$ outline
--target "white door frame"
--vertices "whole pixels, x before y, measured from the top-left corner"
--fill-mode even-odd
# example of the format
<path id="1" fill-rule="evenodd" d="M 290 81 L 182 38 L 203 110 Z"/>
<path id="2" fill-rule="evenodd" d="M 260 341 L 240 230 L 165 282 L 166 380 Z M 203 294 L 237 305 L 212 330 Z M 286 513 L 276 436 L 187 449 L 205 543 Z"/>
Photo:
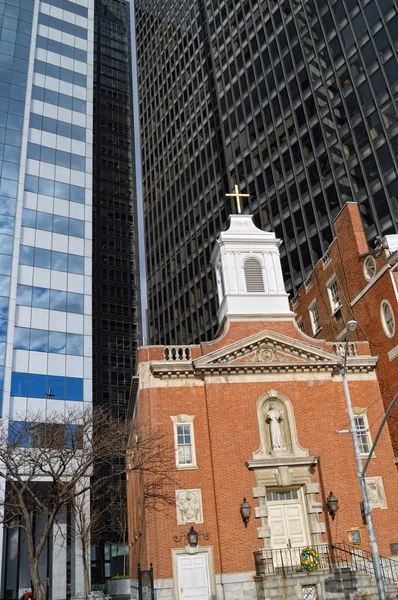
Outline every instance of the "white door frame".
<path id="1" fill-rule="evenodd" d="M 200 546 L 193 548 L 187 546 L 182 548 L 172 548 L 172 562 L 173 578 L 174 600 L 179 600 L 178 562 L 177 556 L 180 555 L 207 554 L 208 575 L 210 599 L 216 597 L 216 586 L 214 562 L 213 546 L 204 547 Z"/>

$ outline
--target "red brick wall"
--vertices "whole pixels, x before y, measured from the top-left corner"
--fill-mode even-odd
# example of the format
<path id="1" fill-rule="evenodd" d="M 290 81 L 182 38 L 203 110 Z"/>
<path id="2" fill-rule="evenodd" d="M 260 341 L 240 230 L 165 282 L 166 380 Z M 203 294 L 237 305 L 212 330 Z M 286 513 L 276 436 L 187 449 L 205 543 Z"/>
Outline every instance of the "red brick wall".
<path id="1" fill-rule="evenodd" d="M 359 503 L 361 498 L 351 436 L 335 434 L 336 430 L 349 428 L 342 383 L 336 376 L 320 382 L 308 374 L 308 380 L 301 381 L 282 375 L 279 381 L 271 380 L 236 383 L 213 383 L 206 379 L 206 385 L 189 387 L 154 387 L 140 391 L 138 419 L 164 428 L 172 437 L 173 425 L 170 416 L 182 413 L 195 415 L 194 426 L 198 469 L 177 472 L 178 489 L 201 488 L 205 523 L 195 528 L 210 533 L 209 541 L 199 540 L 200 545 L 213 545 L 216 573 L 254 570 L 253 553 L 263 542 L 257 538 L 256 528 L 260 526 L 260 520 L 255 518 L 254 511 L 258 499 L 252 499 L 252 488 L 256 485 L 254 473 L 248 470 L 245 463 L 259 447 L 260 442 L 256 412 L 256 404 L 261 395 L 273 388 L 284 394 L 292 401 L 300 445 L 309 449 L 310 455 L 320 456 L 319 464 L 313 468 L 313 481 L 319 481 L 321 492 L 315 499 L 323 504 L 331 489 L 340 501 L 340 509 L 334 523 L 324 514 L 321 519 L 326 518 L 328 534 L 324 536 L 325 541 L 336 542 L 346 540 L 346 530 L 356 526 L 361 528 L 363 541 L 366 546 L 366 529 L 362 524 Z M 136 573 L 136 563 L 141 562 L 145 568 L 153 561 L 156 577 L 172 577 L 171 548 L 186 545 L 185 540 L 175 544 L 173 537 L 187 531 L 189 526 L 177 526 L 175 506 L 159 512 L 143 512 L 137 504 L 137 481 L 130 477 L 128 483 L 128 500 L 131 534 L 141 530 L 145 534 L 131 548 L 131 574 Z M 373 513 L 381 553 L 389 554 L 389 542 L 398 541 L 390 524 L 398 519 L 398 482 L 387 428 L 381 436 L 375 459 L 371 460 L 368 475 L 382 475 L 387 498 L 388 510 L 376 509 Z M 271 328 L 296 338 L 305 339 L 290 322 L 253 323 L 232 323 L 223 338 L 205 346 L 205 352 L 209 352 L 260 331 Z M 353 405 L 364 408 L 370 406 L 368 413 L 369 424 L 377 421 L 384 411 L 377 382 L 364 379 L 350 382 Z M 252 506 L 251 520 L 245 530 L 238 510 L 245 495 Z M 315 346 L 325 346 L 324 342 L 315 342 Z"/>
<path id="2" fill-rule="evenodd" d="M 380 306 L 383 299 L 389 300 L 398 323 L 398 311 L 397 300 L 391 277 L 391 272 L 388 268 L 358 301 L 351 307 L 351 303 L 368 285 L 363 272 L 364 257 L 359 255 L 368 252 L 362 224 L 357 204 L 352 203 L 345 206 L 335 222 L 336 239 L 332 243 L 329 250 L 331 258 L 330 262 L 325 268 L 321 260 L 316 266 L 312 276 L 313 287 L 307 292 L 304 285 L 298 293 L 299 305 L 294 309 L 298 319 L 302 318 L 306 333 L 312 337 L 312 331 L 308 308 L 312 300 L 316 297 L 321 320 L 322 329 L 317 335 L 317 339 L 336 340 L 351 318 L 358 322 L 357 332 L 351 335 L 351 339 L 365 340 L 369 342 L 372 355 L 378 356 L 377 374 L 386 409 L 398 389 L 398 380 L 395 361 L 389 362 L 388 354 L 398 343 L 398 325 L 392 338 L 387 337 L 382 326 L 380 316 Z M 335 272 L 341 293 L 342 315 L 338 321 L 332 314 L 326 284 Z M 392 438 L 395 455 L 398 456 L 398 405 L 392 412 L 388 422 Z M 385 251 L 381 251 L 378 255 L 374 255 L 378 274 L 387 264 Z M 394 279 L 398 276 L 393 272 Z"/>

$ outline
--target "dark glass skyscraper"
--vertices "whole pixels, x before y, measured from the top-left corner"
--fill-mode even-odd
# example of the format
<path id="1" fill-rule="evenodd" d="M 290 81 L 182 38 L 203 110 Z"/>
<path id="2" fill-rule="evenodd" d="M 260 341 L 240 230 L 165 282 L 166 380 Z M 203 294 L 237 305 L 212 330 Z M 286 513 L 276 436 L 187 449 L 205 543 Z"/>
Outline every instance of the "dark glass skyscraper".
<path id="1" fill-rule="evenodd" d="M 138 341 L 141 334 L 140 291 L 138 268 L 138 235 L 137 231 L 133 136 L 130 7 L 128 2 L 116 0 L 95 0 L 94 105 L 93 190 L 93 344 L 94 368 L 94 403 L 109 405 L 115 417 L 123 417 L 127 408 L 130 383 L 136 356 Z"/>
<path id="2" fill-rule="evenodd" d="M 208 260 L 219 230 L 226 227 L 231 205 L 225 195 L 235 183 L 251 197 L 243 200 L 244 211 L 253 213 L 256 225 L 273 231 L 285 241 L 280 251 L 287 290 L 294 294 L 333 239 L 332 220 L 347 200 L 358 201 L 368 239 L 397 231 L 398 197 L 398 66 L 397 57 L 398 23 L 397 0 L 214 0 L 191 2 L 136 0 L 136 17 L 148 282 L 148 315 L 150 340 L 155 343 L 190 343 L 213 337 L 216 327 L 215 286 Z"/>
<path id="3" fill-rule="evenodd" d="M 94 404 L 108 407 L 114 418 L 125 418 L 130 387 L 141 330 L 140 294 L 134 158 L 130 16 L 130 2 L 115 0 L 95 0 L 94 23 L 94 106 L 93 137 L 93 374 Z M 128 566 L 125 541 L 127 530 L 124 499 L 124 478 L 121 476 L 120 493 L 112 503 L 105 540 L 98 545 L 93 562 L 93 580 L 98 581 L 114 575 L 123 574 Z M 101 500 L 108 503 L 106 497 Z"/>

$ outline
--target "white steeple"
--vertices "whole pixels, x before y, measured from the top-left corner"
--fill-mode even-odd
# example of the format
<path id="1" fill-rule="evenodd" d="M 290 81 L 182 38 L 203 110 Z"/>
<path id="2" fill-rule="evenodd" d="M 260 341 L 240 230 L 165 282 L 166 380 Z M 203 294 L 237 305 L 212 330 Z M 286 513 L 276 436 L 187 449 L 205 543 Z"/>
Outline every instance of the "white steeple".
<path id="1" fill-rule="evenodd" d="M 280 260 L 279 247 L 283 241 L 276 238 L 273 232 L 265 232 L 257 228 L 254 224 L 251 215 L 235 214 L 230 216 L 230 226 L 228 230 L 221 233 L 211 256 L 211 263 L 216 270 L 217 278 L 219 302 L 218 318 L 220 325 L 225 316 L 234 317 L 282 318 L 291 320 L 295 314 L 290 311 L 288 297 L 284 284 Z"/>

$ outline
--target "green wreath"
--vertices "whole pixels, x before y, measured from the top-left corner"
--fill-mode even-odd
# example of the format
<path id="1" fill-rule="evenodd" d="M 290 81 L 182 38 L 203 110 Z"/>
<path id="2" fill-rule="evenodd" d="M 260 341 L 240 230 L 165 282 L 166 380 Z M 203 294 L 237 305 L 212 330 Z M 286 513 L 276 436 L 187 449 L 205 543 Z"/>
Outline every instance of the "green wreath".
<path id="1" fill-rule="evenodd" d="M 303 568 L 308 571 L 314 571 L 319 568 L 320 561 L 320 557 L 318 553 L 314 549 L 310 547 L 306 547 L 302 552 L 300 556 L 300 562 Z"/>

